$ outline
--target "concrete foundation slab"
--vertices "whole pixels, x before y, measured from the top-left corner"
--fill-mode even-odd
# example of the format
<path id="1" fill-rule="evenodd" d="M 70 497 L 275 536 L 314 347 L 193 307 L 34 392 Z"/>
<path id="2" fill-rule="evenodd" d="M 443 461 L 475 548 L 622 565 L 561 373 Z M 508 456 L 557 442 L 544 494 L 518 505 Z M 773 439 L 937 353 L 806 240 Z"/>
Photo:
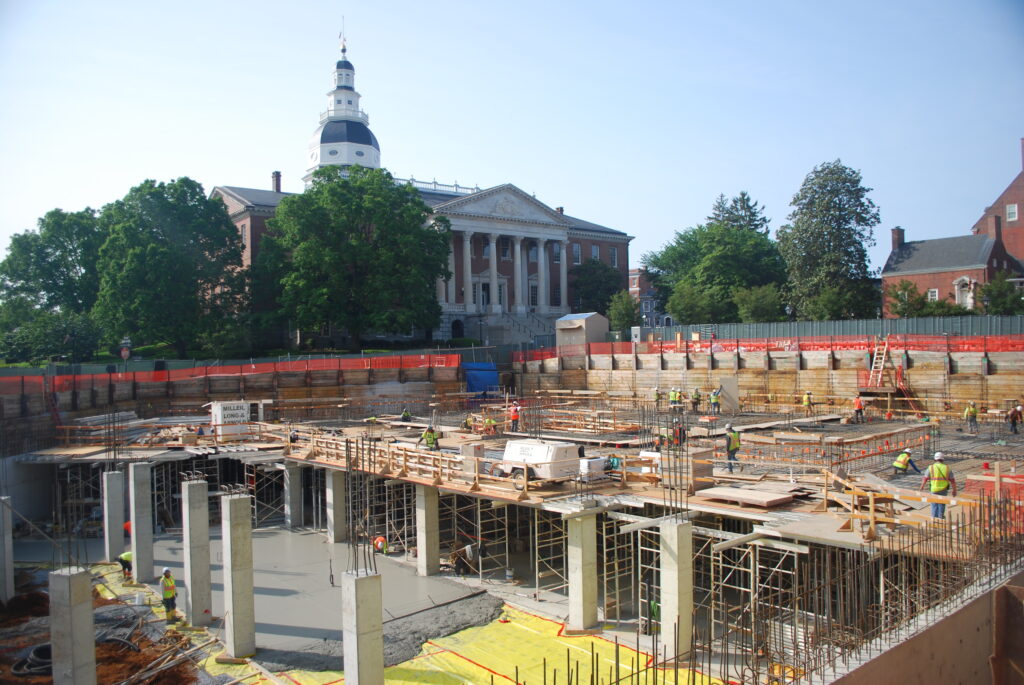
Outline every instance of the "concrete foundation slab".
<path id="1" fill-rule="evenodd" d="M 342 615 L 345 682 L 351 685 L 382 685 L 384 680 L 383 638 L 381 578 L 380 574 L 364 575 L 356 573 L 345 573 L 342 577 Z"/>
<path id="2" fill-rule="evenodd" d="M 124 522 L 125 517 L 124 494 L 124 473 L 120 471 L 109 471 L 103 474 L 102 485 L 103 511 L 104 545 L 104 558 L 108 561 L 115 561 L 124 550 Z"/>
<path id="3" fill-rule="evenodd" d="M 65 567 L 49 574 L 50 616 L 53 675 L 54 685 L 95 685 L 97 681 L 91 575 L 88 570 L 80 567 Z"/>
<path id="4" fill-rule="evenodd" d="M 208 483 L 204 480 L 186 482 L 182 484 L 183 498 L 182 503 L 183 513 L 185 580 L 186 589 L 184 607 L 187 619 L 194 626 L 205 626 L 211 622 L 212 603 L 210 557 L 210 544 Z"/>
<path id="5" fill-rule="evenodd" d="M 129 466 L 131 526 L 131 540 L 133 555 L 133 574 L 136 582 L 152 582 L 156 577 L 153 559 L 153 508 L 151 478 L 151 465 L 147 463 L 134 463 Z"/>

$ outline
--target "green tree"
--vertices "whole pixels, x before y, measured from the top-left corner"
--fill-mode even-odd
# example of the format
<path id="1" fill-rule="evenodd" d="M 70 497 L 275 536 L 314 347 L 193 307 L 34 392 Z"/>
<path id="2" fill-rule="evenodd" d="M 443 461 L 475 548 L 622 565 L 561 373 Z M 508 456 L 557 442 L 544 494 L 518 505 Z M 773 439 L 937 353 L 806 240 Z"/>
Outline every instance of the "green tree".
<path id="1" fill-rule="evenodd" d="M 352 348 L 359 349 L 364 332 L 396 333 L 407 332 L 414 327 L 430 330 L 440 321 L 440 307 L 436 298 L 435 279 L 450 276 L 446 268 L 451 234 L 449 222 L 443 217 L 431 217 L 431 211 L 411 185 L 398 185 L 386 170 L 353 167 L 345 177 L 340 168 L 332 166 L 315 171 L 312 184 L 304 193 L 284 198 L 269 225 L 280 251 L 276 257 L 285 260 L 280 269 L 280 300 L 285 311 L 297 325 L 306 328 L 340 327 L 347 330 Z"/>
<path id="2" fill-rule="evenodd" d="M 14 297 L 25 297 L 42 310 L 87 313 L 96 301 L 99 284 L 97 265 L 99 250 L 105 236 L 97 220 L 96 212 L 88 208 L 79 212 L 66 212 L 56 208 L 38 220 L 38 229 L 17 234 L 12 237 L 6 257 L 0 264 L 0 285 L 4 300 Z"/>
<path id="3" fill-rule="evenodd" d="M 897 283 L 889 286 L 885 290 L 885 301 L 888 313 L 897 318 L 909 318 L 922 316 L 928 303 L 925 295 L 920 293 L 916 285 L 909 280 L 903 279 Z"/>
<path id="4" fill-rule="evenodd" d="M 641 325 L 639 302 L 631 296 L 628 290 L 622 290 L 612 295 L 608 309 L 608 316 L 611 329 L 615 331 L 623 331 Z"/>
<path id="5" fill-rule="evenodd" d="M 0 338 L 0 356 L 9 362 L 37 362 L 55 359 L 76 363 L 93 358 L 100 342 L 100 329 L 88 314 L 72 312 L 53 312 L 41 311 L 18 326 L 7 330 Z"/>
<path id="6" fill-rule="evenodd" d="M 1013 315 L 1024 314 L 1024 292 L 1007 279 L 1011 276 L 1001 271 L 995 275 L 990 283 L 982 286 L 975 300 L 977 304 L 981 304 L 986 314 L 997 315 Z"/>
<path id="7" fill-rule="evenodd" d="M 576 311 L 583 312 L 597 312 L 603 314 L 607 313 L 612 296 L 622 289 L 624 278 L 622 272 L 597 259 L 590 259 L 571 268 L 568 273 L 574 293 L 580 304 L 576 307 Z"/>
<path id="8" fill-rule="evenodd" d="M 768 235 L 770 221 L 764 214 L 764 207 L 752 199 L 746 191 L 741 191 L 739 195 L 727 201 L 724 194 L 720 194 L 713 206 L 711 215 L 707 217 L 707 223 L 720 224 L 739 230 L 748 230 Z"/>
<path id="9" fill-rule="evenodd" d="M 115 341 L 127 334 L 136 342 L 171 343 L 180 357 L 185 357 L 189 346 L 199 346 L 214 333 L 221 335 L 235 322 L 242 305 L 243 294 L 240 237 L 220 199 L 209 199 L 200 184 L 187 177 L 168 183 L 159 183 L 149 180 L 130 190 L 124 198 L 104 207 L 99 220 L 108 236 L 101 249 L 99 258 L 100 288 L 95 311 L 97 318 L 106 328 L 108 341 Z"/>
<path id="10" fill-rule="evenodd" d="M 773 282 L 765 285 L 746 288 L 735 288 L 732 292 L 733 302 L 736 306 L 740 321 L 747 323 L 780 321 L 785 320 L 785 303 L 779 287 Z"/>
<path id="11" fill-rule="evenodd" d="M 873 229 L 879 222 L 878 210 L 867 194 L 872 190 L 862 184 L 861 174 L 836 160 L 816 167 L 806 178 L 790 204 L 795 208 L 788 218 L 791 223 L 782 227 L 777 233 L 778 247 L 787 267 L 791 302 L 800 318 L 817 318 L 824 312 L 843 314 L 843 318 L 874 316 L 878 302 L 870 282 L 872 274 L 868 265 L 867 248 L 874 245 Z"/>
<path id="12" fill-rule="evenodd" d="M 666 305 L 666 311 L 671 315 L 676 325 L 712 322 L 716 320 L 714 297 L 707 291 L 701 289 L 685 280 L 680 280 L 676 285 Z"/>

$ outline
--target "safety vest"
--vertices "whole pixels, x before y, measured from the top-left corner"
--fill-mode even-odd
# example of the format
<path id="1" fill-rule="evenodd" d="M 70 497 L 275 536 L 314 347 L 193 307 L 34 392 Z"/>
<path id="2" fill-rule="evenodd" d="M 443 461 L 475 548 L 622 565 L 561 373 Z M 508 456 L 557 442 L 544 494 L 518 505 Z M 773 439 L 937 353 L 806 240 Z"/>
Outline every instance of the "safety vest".
<path id="1" fill-rule="evenodd" d="M 740 445 L 740 435 L 737 430 L 727 434 L 728 442 L 728 450 L 734 450 L 739 449 Z"/>
<path id="2" fill-rule="evenodd" d="M 934 493 L 943 491 L 950 486 L 949 475 L 949 469 L 944 463 L 935 463 L 929 466 L 928 471 L 930 491 Z"/>
<path id="3" fill-rule="evenodd" d="M 513 406 L 510 410 L 510 419 L 514 421 L 519 420 L 519 406 Z"/>
<path id="4" fill-rule="evenodd" d="M 965 418 L 976 417 L 978 413 L 978 410 L 976 406 L 969 406 L 965 409 L 964 416 Z"/>
<path id="5" fill-rule="evenodd" d="M 174 597 L 176 593 L 176 585 L 173 577 L 162 576 L 160 581 L 162 589 L 162 595 L 164 599 L 169 599 Z"/>
<path id="6" fill-rule="evenodd" d="M 426 443 L 429 448 L 436 448 L 438 439 L 437 433 L 432 431 L 425 431 L 422 436 Z"/>
<path id="7" fill-rule="evenodd" d="M 853 406 L 855 410 L 862 410 L 863 408 L 863 403 L 860 397 L 856 397 L 854 401 Z"/>
<path id="8" fill-rule="evenodd" d="M 893 467 L 903 470 L 908 470 L 908 464 L 911 458 L 909 454 L 905 452 L 901 452 L 893 463 Z"/>
<path id="9" fill-rule="evenodd" d="M 713 404 L 718 404 L 719 402 L 719 395 L 716 393 L 712 393 L 709 398 L 709 401 Z"/>
<path id="10" fill-rule="evenodd" d="M 699 401 L 701 399 L 701 395 L 699 391 L 695 389 L 693 395 L 692 393 L 691 399 L 695 401 Z"/>
<path id="11" fill-rule="evenodd" d="M 810 406 L 811 404 L 811 397 L 809 393 L 805 393 L 802 400 L 802 404 L 805 406 Z"/>
<path id="12" fill-rule="evenodd" d="M 133 558 L 133 554 L 130 550 L 122 553 L 118 558 L 126 562 L 132 562 Z"/>

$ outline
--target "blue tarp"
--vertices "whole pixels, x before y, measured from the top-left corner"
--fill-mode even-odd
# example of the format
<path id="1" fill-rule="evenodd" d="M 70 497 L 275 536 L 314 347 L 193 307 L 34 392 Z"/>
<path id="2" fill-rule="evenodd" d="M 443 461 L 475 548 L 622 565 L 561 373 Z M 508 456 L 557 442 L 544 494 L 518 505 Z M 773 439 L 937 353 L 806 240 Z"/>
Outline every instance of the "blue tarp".
<path id="1" fill-rule="evenodd" d="M 488 388 L 492 388 L 498 386 L 498 375 L 495 364 L 491 362 L 463 362 L 462 367 L 466 381 L 466 392 L 486 392 Z"/>

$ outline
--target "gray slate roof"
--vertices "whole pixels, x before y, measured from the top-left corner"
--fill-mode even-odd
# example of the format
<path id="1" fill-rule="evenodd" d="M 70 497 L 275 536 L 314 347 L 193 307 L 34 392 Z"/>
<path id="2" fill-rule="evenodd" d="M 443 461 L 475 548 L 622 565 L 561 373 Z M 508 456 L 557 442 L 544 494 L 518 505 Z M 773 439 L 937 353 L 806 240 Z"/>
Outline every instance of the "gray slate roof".
<path id="1" fill-rule="evenodd" d="M 269 190 L 247 188 L 227 186 L 217 186 L 217 188 L 232 196 L 243 204 L 248 205 L 264 207 L 276 207 L 284 197 L 294 194 L 285 192 L 276 192 Z"/>
<path id="2" fill-rule="evenodd" d="M 939 272 L 971 268 L 985 268 L 995 245 L 995 240 L 984 234 L 979 234 L 918 241 L 908 241 L 898 250 L 891 252 L 882 271 L 882 276 L 909 275 L 918 273 Z M 1019 266 L 1014 263 L 1011 267 Z"/>

